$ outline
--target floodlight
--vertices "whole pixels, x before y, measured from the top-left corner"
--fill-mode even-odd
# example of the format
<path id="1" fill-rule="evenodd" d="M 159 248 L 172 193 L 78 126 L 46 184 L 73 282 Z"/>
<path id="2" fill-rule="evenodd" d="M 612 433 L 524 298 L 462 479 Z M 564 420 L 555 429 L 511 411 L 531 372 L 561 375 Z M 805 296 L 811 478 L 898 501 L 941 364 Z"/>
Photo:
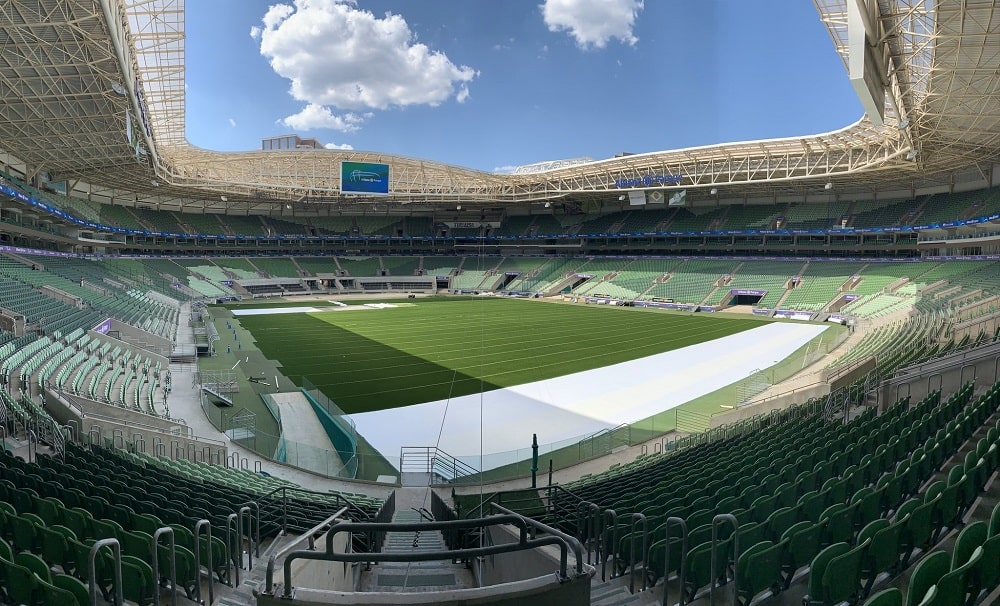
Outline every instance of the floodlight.
<path id="1" fill-rule="evenodd" d="M 626 196 L 624 195 L 620 195 L 618 199 L 620 201 L 624 201 L 626 198 Z"/>
<path id="2" fill-rule="evenodd" d="M 904 119 L 897 127 L 901 130 L 906 129 L 910 124 L 910 120 L 908 119 Z"/>
<path id="3" fill-rule="evenodd" d="M 157 180 L 153 179 L 152 181 L 151 179 L 151 184 L 153 187 L 157 187 L 159 186 L 159 182 Z"/>
<path id="4" fill-rule="evenodd" d="M 834 187 L 833 186 L 832 182 L 827 182 L 824 187 L 825 190 L 830 190 Z"/>
<path id="5" fill-rule="evenodd" d="M 710 195 L 717 195 L 718 193 L 718 188 L 714 188 L 714 186 L 710 191 Z"/>
<path id="6" fill-rule="evenodd" d="M 906 160 L 914 160 L 918 155 L 918 151 L 914 149 L 911 149 L 905 156 Z"/>
<path id="7" fill-rule="evenodd" d="M 228 200 L 228 199 L 225 195 L 223 195 L 219 197 L 222 202 L 227 202 Z"/>
<path id="8" fill-rule="evenodd" d="M 456 210 L 461 210 L 462 208 L 461 204 L 459 204 L 456 206 Z"/>
<path id="9" fill-rule="evenodd" d="M 550 208 L 551 206 L 551 202 L 546 201 L 544 205 L 545 208 Z"/>

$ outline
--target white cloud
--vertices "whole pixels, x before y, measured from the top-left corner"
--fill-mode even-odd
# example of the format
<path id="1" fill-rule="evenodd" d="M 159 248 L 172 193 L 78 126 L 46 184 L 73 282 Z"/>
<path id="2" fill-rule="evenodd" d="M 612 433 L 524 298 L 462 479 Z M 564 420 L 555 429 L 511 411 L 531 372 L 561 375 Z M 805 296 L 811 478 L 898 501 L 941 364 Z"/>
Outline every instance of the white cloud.
<path id="1" fill-rule="evenodd" d="M 263 27 L 259 35 L 261 54 L 268 59 L 273 70 L 291 82 L 290 93 L 295 99 L 308 104 L 303 111 L 284 120 L 290 127 L 292 122 L 314 128 L 339 128 L 325 125 L 345 116 L 335 116 L 333 110 L 383 109 L 413 105 L 438 105 L 453 97 L 460 101 L 469 97 L 468 84 L 479 74 L 472 67 L 454 64 L 444 52 L 433 50 L 418 41 L 402 16 L 390 14 L 380 18 L 365 10 L 358 9 L 354 0 L 294 0 L 293 4 L 272 4 L 262 19 Z M 353 122 L 355 129 L 361 122 Z"/>
<path id="2" fill-rule="evenodd" d="M 279 121 L 285 125 L 297 130 L 306 130 L 322 128 L 336 130 L 344 132 L 356 132 L 366 120 L 373 116 L 370 112 L 359 114 L 350 112 L 340 115 L 336 115 L 327 107 L 310 103 L 298 113 L 285 118 Z"/>
<path id="3" fill-rule="evenodd" d="M 638 14 L 644 7 L 643 0 L 545 0 L 540 7 L 544 21 L 550 31 L 554 32 L 567 31 L 575 40 L 578 46 L 585 49 L 591 47 L 604 48 L 609 40 L 616 39 L 628 45 L 635 45 L 638 40 L 632 32 Z"/>
<path id="4" fill-rule="evenodd" d="M 250 30 L 250 37 L 258 41 L 262 33 L 262 29 L 257 26 L 252 26 Z"/>
<path id="5" fill-rule="evenodd" d="M 236 127 L 236 121 L 232 118 L 228 118 L 228 122 L 231 128 L 232 127 Z"/>
<path id="6" fill-rule="evenodd" d="M 324 146 L 325 149 L 334 150 L 352 150 L 354 149 L 352 145 L 346 143 L 342 144 L 327 143 Z"/>

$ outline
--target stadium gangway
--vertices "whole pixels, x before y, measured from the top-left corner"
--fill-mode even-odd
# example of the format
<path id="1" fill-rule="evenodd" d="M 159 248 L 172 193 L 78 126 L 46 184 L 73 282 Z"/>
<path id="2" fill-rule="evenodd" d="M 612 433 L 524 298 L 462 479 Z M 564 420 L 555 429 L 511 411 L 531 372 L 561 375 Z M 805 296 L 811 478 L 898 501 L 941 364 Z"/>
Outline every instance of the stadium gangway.
<path id="1" fill-rule="evenodd" d="M 554 545 L 560 548 L 560 563 L 558 578 L 560 582 L 572 580 L 568 564 L 568 554 L 572 549 L 575 559 L 575 567 L 573 573 L 576 578 L 593 576 L 594 569 L 584 563 L 583 547 L 577 539 L 556 529 L 495 504 L 494 508 L 501 513 L 484 518 L 412 523 L 388 522 L 346 522 L 334 525 L 326 536 L 326 547 L 324 551 L 306 550 L 291 551 L 283 563 L 284 583 L 282 597 L 288 599 L 292 597 L 292 564 L 296 559 L 351 563 L 386 562 L 411 562 L 461 560 L 514 552 Z M 447 531 L 471 530 L 500 525 L 513 525 L 519 529 L 519 538 L 517 542 L 479 547 L 448 550 L 412 552 L 364 552 L 338 553 L 334 551 L 334 536 L 341 532 L 356 533 Z M 264 594 L 274 596 L 273 568 L 269 567 L 266 575 Z M 545 536 L 537 537 L 537 531 Z"/>
<path id="2" fill-rule="evenodd" d="M 233 406 L 233 400 L 212 388 L 204 385 L 202 385 L 202 391 L 222 401 L 228 406 Z"/>

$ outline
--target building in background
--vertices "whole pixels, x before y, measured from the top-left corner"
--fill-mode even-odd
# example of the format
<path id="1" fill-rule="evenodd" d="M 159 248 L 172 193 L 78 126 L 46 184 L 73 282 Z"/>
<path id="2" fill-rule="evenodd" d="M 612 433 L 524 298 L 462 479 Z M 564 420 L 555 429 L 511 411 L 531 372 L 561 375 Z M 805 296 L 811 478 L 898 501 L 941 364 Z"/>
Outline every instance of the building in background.
<path id="1" fill-rule="evenodd" d="M 294 134 L 290 134 L 262 139 L 262 150 L 266 151 L 279 150 L 318 149 L 323 149 L 323 145 L 315 138 L 302 138 Z"/>

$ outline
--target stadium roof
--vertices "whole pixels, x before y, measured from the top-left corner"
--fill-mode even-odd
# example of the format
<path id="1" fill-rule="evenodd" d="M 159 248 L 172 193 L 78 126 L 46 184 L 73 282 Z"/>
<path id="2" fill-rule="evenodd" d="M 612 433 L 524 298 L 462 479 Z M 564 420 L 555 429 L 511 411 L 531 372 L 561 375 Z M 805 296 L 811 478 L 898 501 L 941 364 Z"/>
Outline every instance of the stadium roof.
<path id="1" fill-rule="evenodd" d="M 879 15 L 872 23 L 876 48 L 885 50 L 886 119 L 881 127 L 865 118 L 840 130 L 812 136 L 723 144 L 622 156 L 606 160 L 552 162 L 501 175 L 411 158 L 364 151 L 327 150 L 218 152 L 196 148 L 186 141 L 184 118 L 184 0 L 16 0 L 0 6 L 0 85 L 0 140 L 10 162 L 22 161 L 29 176 L 42 172 L 53 179 L 85 184 L 94 199 L 169 209 L 265 212 L 277 206 L 319 204 L 355 205 L 388 199 L 341 195 L 339 172 L 341 160 L 391 163 L 391 202 L 418 205 L 482 204 L 496 207 L 566 198 L 575 201 L 618 199 L 623 181 L 644 189 L 643 177 L 681 176 L 665 188 L 688 190 L 688 200 L 769 198 L 787 195 L 826 200 L 828 182 L 837 195 L 857 197 L 946 189 L 967 183 L 994 184 L 1000 151 L 1000 16 L 992 0 L 874 0 Z M 819 13 L 847 66 L 848 62 L 847 4 L 865 0 L 815 0 Z"/>

